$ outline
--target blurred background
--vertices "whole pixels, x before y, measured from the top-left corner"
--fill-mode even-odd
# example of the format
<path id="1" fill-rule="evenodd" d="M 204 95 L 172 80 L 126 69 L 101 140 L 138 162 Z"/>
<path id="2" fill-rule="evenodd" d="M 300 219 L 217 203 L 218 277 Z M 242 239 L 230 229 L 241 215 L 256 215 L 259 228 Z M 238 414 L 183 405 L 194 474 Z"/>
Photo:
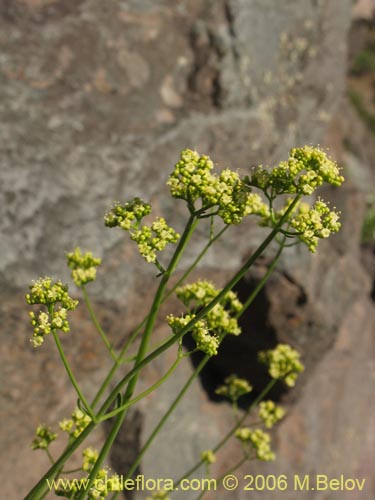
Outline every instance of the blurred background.
<path id="1" fill-rule="evenodd" d="M 20 500 L 50 465 L 42 452 L 31 452 L 30 443 L 40 421 L 53 426 L 74 409 L 75 397 L 51 341 L 36 351 L 29 342 L 31 333 L 24 296 L 30 281 L 46 274 L 69 281 L 64 254 L 78 245 L 104 258 L 97 282 L 89 287 L 99 316 L 113 343 L 119 345 L 144 314 L 155 287 L 153 272 L 122 233 L 104 228 L 103 216 L 115 200 L 124 201 L 137 195 L 151 201 L 156 214 L 165 216 L 171 225 L 181 230 L 186 214 L 183 204 L 171 200 L 164 182 L 183 148 L 192 148 L 209 155 L 221 167 L 237 168 L 244 173 L 257 164 L 273 165 L 286 157 L 291 146 L 320 143 L 343 166 L 347 181 L 342 189 L 322 194 L 342 211 L 343 228 L 338 235 L 321 244 L 317 255 L 311 256 L 305 248 L 290 249 L 242 324 L 244 332 L 237 345 L 228 342 L 194 387 L 139 469 L 147 477 L 178 477 L 198 459 L 201 450 L 212 447 L 233 422 L 229 406 L 213 397 L 213 389 L 232 371 L 251 380 L 256 396 L 267 378 L 256 362 L 256 350 L 287 341 L 301 352 L 307 369 L 291 393 L 278 388 L 272 396 L 288 408 L 288 416 L 272 434 L 278 458 L 273 464 L 252 463 L 244 467 L 244 473 L 281 474 L 323 474 L 367 479 L 365 492 L 340 492 L 340 498 L 372 498 L 375 493 L 370 474 L 374 469 L 374 251 L 375 217 L 374 171 L 375 159 L 375 1 L 363 0 L 0 0 L 0 184 L 1 380 L 1 440 L 2 498 Z M 193 369 L 188 361 L 162 389 L 131 412 L 110 458 L 111 466 L 120 474 L 125 472 L 138 450 Z M 65 349 L 85 393 L 91 395 L 110 365 L 83 306 L 74 313 L 72 333 L 63 338 Z M 207 255 L 195 277 L 204 275 L 221 286 L 262 239 L 265 232 L 249 222 L 228 232 L 226 240 Z M 144 372 L 139 388 L 149 387 L 173 360 L 175 355 L 169 352 Z M 272 249 L 238 286 L 239 295 L 247 296 L 265 271 Z M 331 492 L 290 492 L 257 492 L 263 498 L 333 499 Z M 239 449 L 234 442 L 220 455 L 214 474 L 222 473 L 233 464 Z M 208 229 L 205 225 L 199 232 L 180 267 L 182 273 L 205 242 Z M 155 340 L 169 334 L 163 319 L 166 313 L 181 310 L 174 301 L 162 312 Z M 243 491 L 217 493 L 223 500 L 248 498 Z M 93 436 L 91 444 L 101 444 L 104 430 Z M 51 447 L 55 456 L 64 443 Z"/>

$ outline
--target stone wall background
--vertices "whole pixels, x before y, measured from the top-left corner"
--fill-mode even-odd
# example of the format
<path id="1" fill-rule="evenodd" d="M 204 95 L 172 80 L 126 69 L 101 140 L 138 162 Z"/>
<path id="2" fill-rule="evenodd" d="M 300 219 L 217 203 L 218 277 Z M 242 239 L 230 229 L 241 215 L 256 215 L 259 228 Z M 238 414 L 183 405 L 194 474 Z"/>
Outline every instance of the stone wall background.
<path id="1" fill-rule="evenodd" d="M 343 191 L 327 193 L 343 212 L 343 231 L 323 245 L 315 258 L 302 249 L 288 253 L 248 318 L 249 331 L 237 348 L 229 345 L 207 372 L 214 381 L 235 368 L 260 384 L 262 378 L 249 361 L 261 342 L 289 341 L 302 351 L 308 368 L 294 393 L 282 395 L 291 412 L 275 433 L 279 459 L 274 465 L 255 465 L 253 470 L 272 473 L 321 473 L 369 478 L 373 462 L 374 438 L 370 431 L 373 417 L 371 338 L 373 307 L 369 299 L 371 280 L 361 263 L 360 231 L 365 209 L 364 197 L 373 182 L 374 140 L 346 99 L 347 44 L 352 4 L 351 0 L 107 0 L 1 0 L 0 5 L 0 149 L 0 207 L 0 264 L 2 337 L 1 350 L 3 438 L 4 499 L 15 500 L 22 497 L 48 465 L 41 453 L 32 453 L 28 447 L 38 422 L 52 423 L 70 413 L 75 401 L 51 342 L 34 352 L 28 341 L 30 332 L 23 296 L 29 281 L 46 274 L 68 280 L 63 254 L 77 245 L 103 257 L 104 263 L 97 282 L 91 288 L 102 322 L 117 345 L 143 315 L 144 306 L 151 300 L 150 269 L 120 232 L 105 230 L 101 219 L 113 200 L 123 200 L 138 195 L 152 201 L 155 212 L 163 215 L 178 229 L 183 224 L 183 207 L 173 205 L 164 182 L 182 148 L 191 147 L 211 155 L 221 166 L 237 167 L 244 172 L 253 164 L 279 162 L 295 144 L 322 143 L 345 167 L 348 180 Z M 168 446 L 155 445 L 141 467 L 144 475 L 169 477 L 171 460 L 175 477 L 193 462 L 200 449 L 210 447 L 231 423 L 227 406 L 211 402 L 198 382 L 163 438 Z M 101 357 L 101 349 L 83 307 L 75 314 L 73 334 L 64 338 L 64 345 L 86 392 L 90 394 L 110 363 Z M 221 284 L 255 246 L 264 233 L 250 224 L 231 229 L 230 238 L 202 262 L 200 271 Z M 142 402 L 140 413 L 132 416 L 130 446 L 124 435 L 111 460 L 121 474 L 128 458 L 127 448 L 134 448 L 146 437 L 191 368 L 188 363 L 157 398 Z M 164 360 L 147 370 L 140 385 L 146 387 L 165 367 Z M 243 283 L 244 291 L 251 289 L 268 260 L 263 261 Z M 203 229 L 182 264 L 186 268 L 204 241 Z M 232 463 L 237 450 L 234 445 L 224 453 L 217 470 Z M 252 322 L 265 338 L 251 337 Z M 329 498 L 309 492 L 303 498 Z M 161 321 L 156 337 L 166 333 Z M 103 437 L 99 432 L 93 441 L 100 442 Z M 243 498 L 231 492 L 227 498 Z M 241 355 L 248 348 L 250 357 Z"/>

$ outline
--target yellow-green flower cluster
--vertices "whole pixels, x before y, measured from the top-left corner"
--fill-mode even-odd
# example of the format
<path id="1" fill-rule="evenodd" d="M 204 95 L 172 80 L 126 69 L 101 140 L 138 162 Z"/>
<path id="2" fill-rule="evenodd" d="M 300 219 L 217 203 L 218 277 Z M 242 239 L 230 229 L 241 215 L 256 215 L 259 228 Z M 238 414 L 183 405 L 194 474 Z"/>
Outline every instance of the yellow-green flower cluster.
<path id="1" fill-rule="evenodd" d="M 300 354 L 290 346 L 286 344 L 279 344 L 275 349 L 261 352 L 259 354 L 259 360 L 268 366 L 270 376 L 275 379 L 282 380 L 290 387 L 294 387 L 298 374 L 304 370 L 304 368 L 300 360 Z"/>
<path id="2" fill-rule="evenodd" d="M 225 333 L 235 335 L 239 335 L 241 332 L 237 319 L 233 316 L 240 312 L 242 308 L 242 304 L 239 300 L 235 292 L 229 291 L 222 300 L 211 309 L 205 318 L 209 330 L 213 331 L 217 334 Z M 221 289 L 217 289 L 212 283 L 206 280 L 198 280 L 197 282 L 177 288 L 176 292 L 177 296 L 186 307 L 191 311 L 195 311 L 208 305 L 221 291 Z"/>
<path id="3" fill-rule="evenodd" d="M 61 281 L 53 282 L 52 278 L 47 277 L 39 279 L 30 286 L 30 292 L 26 296 L 27 303 L 31 305 L 37 304 L 50 305 L 58 303 L 61 303 L 61 306 L 69 310 L 73 310 L 78 305 L 78 301 L 71 298 L 68 293 L 68 286 L 63 284 Z"/>
<path id="4" fill-rule="evenodd" d="M 245 445 L 251 445 L 256 452 L 256 458 L 263 461 L 271 461 L 275 460 L 275 455 L 271 448 L 271 438 L 269 434 L 260 429 L 253 430 L 249 428 L 241 428 L 236 431 L 235 436 Z"/>
<path id="5" fill-rule="evenodd" d="M 53 432 L 50 428 L 43 424 L 42 424 L 37 427 L 36 432 L 36 436 L 37 436 L 32 442 L 32 448 L 33 450 L 40 449 L 47 449 L 51 442 L 55 440 L 57 438 L 57 434 Z"/>
<path id="6" fill-rule="evenodd" d="M 192 336 L 196 343 L 197 349 L 211 356 L 217 355 L 219 344 L 219 338 L 217 334 L 210 332 L 206 320 L 198 320 L 192 328 Z M 167 317 L 167 321 L 174 333 L 177 333 L 191 321 L 195 318 L 195 314 L 187 314 L 181 317 L 177 317 L 172 314 Z"/>
<path id="7" fill-rule="evenodd" d="M 300 234 L 299 237 L 308 247 L 311 252 L 315 253 L 319 240 L 319 239 L 328 238 L 331 234 L 339 231 L 341 224 L 339 221 L 339 213 L 334 210 L 331 211 L 326 203 L 320 199 L 311 207 L 305 203 L 301 203 L 298 208 L 298 214 L 290 220 L 291 226 Z"/>
<path id="8" fill-rule="evenodd" d="M 214 284 L 207 280 L 198 280 L 197 282 L 178 287 L 176 291 L 177 296 L 188 309 L 195 309 L 207 305 L 220 293 L 221 289 L 217 289 Z M 242 303 L 239 301 L 235 292 L 229 291 L 220 302 L 220 305 L 235 314 L 241 311 L 242 307 Z"/>
<path id="9" fill-rule="evenodd" d="M 216 304 L 207 314 L 204 319 L 198 321 L 192 328 L 192 335 L 197 345 L 198 349 L 210 355 L 217 355 L 219 344 L 219 336 L 224 333 L 226 334 L 239 335 L 241 331 L 236 318 L 231 316 L 237 313 L 242 309 L 242 305 L 234 292 L 230 291 L 225 296 L 220 303 Z M 182 317 L 168 316 L 167 320 L 173 331 L 177 333 L 195 317 L 195 312 L 201 308 L 206 306 L 220 293 L 221 289 L 216 289 L 211 282 L 204 280 L 200 280 L 195 283 L 190 284 L 177 288 L 176 293 L 178 297 L 188 309 L 188 313 Z"/>
<path id="10" fill-rule="evenodd" d="M 101 263 L 101 259 L 93 257 L 92 253 L 88 252 L 82 255 L 81 249 L 77 247 L 73 252 L 67 253 L 67 261 L 68 267 L 72 269 L 72 277 L 77 286 L 81 287 L 87 283 L 96 279 L 96 269 Z"/>
<path id="11" fill-rule="evenodd" d="M 67 311 L 76 309 L 78 301 L 71 298 L 68 293 L 68 286 L 61 283 L 61 281 L 53 282 L 51 278 L 47 277 L 38 280 L 30 286 L 30 292 L 26 296 L 27 303 L 31 305 L 39 304 L 47 306 L 47 312 L 41 311 L 37 314 L 32 311 L 29 314 L 34 332 L 32 340 L 35 347 L 41 346 L 44 341 L 44 336 L 49 334 L 53 330 L 60 330 L 64 332 L 69 332 L 70 328 L 67 318 Z M 59 304 L 58 309 L 54 310 L 57 304 Z"/>
<path id="12" fill-rule="evenodd" d="M 106 227 L 114 227 L 118 226 L 127 231 L 137 228 L 141 220 L 146 216 L 151 213 L 151 205 L 136 197 L 133 200 L 122 205 L 120 203 L 116 202 L 110 212 L 106 214 L 104 219 Z"/>
<path id="13" fill-rule="evenodd" d="M 250 185 L 258 187 L 264 191 L 271 187 L 273 194 L 289 193 L 292 194 L 298 193 L 304 195 L 310 195 L 320 186 L 325 182 L 335 186 L 340 186 L 344 180 L 336 163 L 328 157 L 326 153 L 317 147 L 306 146 L 298 148 L 294 148 L 290 151 L 288 160 L 280 162 L 278 166 L 274 167 L 271 171 L 260 166 L 256 168 L 250 179 Z"/>
<path id="14" fill-rule="evenodd" d="M 91 421 L 91 418 L 86 414 L 79 409 L 77 407 L 73 412 L 70 419 L 64 418 L 59 424 L 60 429 L 67 433 L 71 437 L 77 438 L 83 431 Z"/>
<path id="15" fill-rule="evenodd" d="M 214 165 L 208 156 L 200 155 L 195 151 L 187 149 L 181 152 L 180 158 L 167 182 L 173 197 L 185 200 L 190 208 L 199 209 L 193 205 L 200 199 L 199 211 L 215 207 L 218 214 L 226 224 L 239 224 L 245 216 L 252 214 L 264 216 L 268 213 L 268 208 L 262 201 L 261 197 L 257 194 L 252 193 L 250 189 L 237 173 L 229 169 L 223 170 L 220 174 L 212 173 Z"/>
<path id="16" fill-rule="evenodd" d="M 105 499 L 112 492 L 121 490 L 120 479 L 118 475 L 116 474 L 109 476 L 109 468 L 101 468 L 98 472 L 93 482 L 93 485 L 87 493 L 87 498 L 90 500 Z M 97 460 L 99 455 L 98 451 L 92 448 L 87 448 L 82 453 L 82 470 L 88 473 L 91 472 Z M 57 490 L 56 495 L 75 500 L 81 492 L 81 487 L 80 480 L 75 481 L 65 481 L 69 486 L 69 490 Z M 64 480 L 60 483 L 64 484 Z"/>
<path id="17" fill-rule="evenodd" d="M 97 460 L 99 455 L 98 451 L 90 447 L 83 450 L 82 455 L 83 458 L 82 469 L 87 472 L 90 472 L 94 466 Z"/>
<path id="18" fill-rule="evenodd" d="M 151 213 L 151 206 L 143 201 L 139 198 L 135 198 L 134 200 L 123 205 L 115 204 L 111 211 L 105 217 L 105 225 L 109 227 L 114 227 L 118 226 L 129 232 L 131 239 L 137 243 L 139 251 L 146 261 L 156 263 L 156 252 L 164 250 L 168 243 L 176 243 L 180 236 L 174 229 L 168 226 L 164 218 L 159 217 L 149 226 L 145 225 L 141 226 L 142 218 Z"/>
<path id="19" fill-rule="evenodd" d="M 259 404 L 259 418 L 263 421 L 266 428 L 272 428 L 274 424 L 281 420 L 285 415 L 285 410 L 281 407 L 276 405 L 274 401 L 268 400 L 269 401 L 264 401 Z"/>
<path id="20" fill-rule="evenodd" d="M 251 392 L 253 388 L 246 379 L 238 378 L 234 373 L 225 379 L 224 384 L 216 389 L 216 394 L 224 396 L 228 398 L 233 402 L 235 402 L 242 396 Z"/>
<path id="21" fill-rule="evenodd" d="M 156 252 L 164 250 L 164 249 L 168 243 L 176 243 L 180 236 L 174 229 L 168 226 L 164 218 L 159 217 L 152 223 L 151 227 L 147 226 L 143 226 L 141 229 L 137 229 L 130 233 L 131 239 L 137 243 L 139 251 L 147 262 L 156 262 Z"/>
<path id="22" fill-rule="evenodd" d="M 201 452 L 201 460 L 207 464 L 208 465 L 210 465 L 216 462 L 216 456 L 212 450 L 206 450 Z"/>

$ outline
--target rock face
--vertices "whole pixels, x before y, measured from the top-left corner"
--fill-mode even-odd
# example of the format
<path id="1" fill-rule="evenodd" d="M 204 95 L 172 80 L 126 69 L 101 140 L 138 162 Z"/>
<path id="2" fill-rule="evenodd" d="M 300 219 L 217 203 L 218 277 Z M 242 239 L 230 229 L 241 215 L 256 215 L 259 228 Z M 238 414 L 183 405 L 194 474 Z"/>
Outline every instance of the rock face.
<path id="1" fill-rule="evenodd" d="M 7 383 L 0 400 L 7 432 L 0 444 L 5 452 L 3 498 L 18 500 L 48 466 L 46 458 L 28 449 L 36 426 L 41 421 L 51 424 L 69 414 L 76 401 L 51 343 L 34 352 L 27 340 L 31 335 L 22 294 L 31 280 L 45 274 L 68 279 L 63 255 L 77 245 L 103 257 L 104 263 L 97 282 L 92 288 L 101 321 L 116 345 L 142 317 L 154 289 L 150 270 L 121 232 L 104 229 L 103 216 L 114 200 L 125 200 L 137 195 L 152 201 L 155 212 L 177 228 L 183 228 L 184 207 L 171 202 L 164 182 L 182 148 L 190 147 L 209 154 L 222 166 L 237 167 L 245 173 L 252 164 L 279 162 L 291 146 L 324 141 L 341 153 L 330 122 L 343 102 L 346 68 L 346 38 L 350 20 L 351 0 L 123 0 L 4 0 L 0 2 L 0 135 L 1 163 L 0 278 L 2 294 L 1 311 L 4 335 L 1 370 Z M 339 426 L 334 448 L 336 456 L 350 448 L 347 438 L 340 449 L 340 440 L 348 421 L 336 419 L 334 405 L 324 414 L 314 384 L 325 384 L 321 377 L 338 376 L 328 369 L 338 363 L 338 373 L 351 373 L 364 392 L 356 391 L 351 384 L 341 390 L 339 412 L 352 412 L 351 391 L 355 391 L 359 406 L 367 399 L 368 382 L 361 379 L 370 348 L 351 358 L 353 336 L 345 349 L 338 331 L 362 333 L 343 324 L 344 312 L 349 322 L 371 308 L 364 297 L 369 285 L 359 266 L 359 229 L 364 206 L 358 185 L 353 182 L 341 194 L 329 193 L 344 214 L 344 230 L 313 259 L 305 251 L 289 253 L 250 315 L 269 341 L 290 341 L 302 351 L 308 368 L 300 386 L 303 393 L 277 435 L 281 458 L 284 452 L 291 472 L 301 457 L 301 473 L 318 469 L 323 451 L 318 426 Z M 159 444 L 143 462 L 142 471 L 149 476 L 177 476 L 230 425 L 230 411 L 225 405 L 212 403 L 198 383 L 162 438 L 177 450 L 173 456 Z M 104 359 L 85 312 L 77 313 L 73 330 L 80 334 L 65 337 L 64 346 L 85 391 L 90 395 L 111 364 Z M 113 467 L 123 474 L 130 460 L 122 448 L 139 448 L 192 368 L 187 363 L 157 399 L 147 399 L 131 417 L 132 437 L 122 437 L 112 457 Z M 199 267 L 220 285 L 254 248 L 264 233 L 247 223 L 243 228 L 231 228 L 230 238 L 215 251 L 210 251 Z M 235 363 L 260 385 L 262 374 L 248 371 L 229 345 L 225 356 L 217 359 L 211 370 L 215 384 Z M 354 446 L 351 473 L 366 474 L 366 452 Z M 145 388 L 164 372 L 163 362 L 148 370 L 140 384 Z M 181 266 L 185 267 L 191 262 L 206 236 L 202 228 Z M 243 291 L 249 291 L 266 267 L 267 259 L 242 283 Z M 363 157 L 356 162 L 345 153 L 341 155 L 363 180 Z M 353 416 L 350 431 L 365 436 L 366 423 Z M 334 378 L 327 399 L 339 390 L 341 378 Z M 244 335 L 241 346 L 253 351 L 257 347 Z M 340 473 L 340 464 L 348 463 L 343 454 L 333 472 Z M 232 450 L 223 461 L 230 468 Z M 324 358 L 326 352 L 335 359 L 331 365 Z M 100 433 L 94 437 L 94 444 L 104 439 Z"/>

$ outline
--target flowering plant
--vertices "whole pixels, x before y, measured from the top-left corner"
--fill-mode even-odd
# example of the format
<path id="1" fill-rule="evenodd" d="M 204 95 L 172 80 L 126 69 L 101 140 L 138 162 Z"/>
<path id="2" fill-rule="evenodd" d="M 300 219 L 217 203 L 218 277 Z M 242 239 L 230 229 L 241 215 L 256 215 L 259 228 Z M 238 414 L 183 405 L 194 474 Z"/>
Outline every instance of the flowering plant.
<path id="1" fill-rule="evenodd" d="M 241 335 L 238 320 L 250 306 L 274 269 L 282 251 L 287 247 L 304 243 L 312 253 L 316 251 L 319 241 L 340 229 L 339 212 L 319 198 L 312 206 L 302 200 L 303 196 L 312 194 L 324 183 L 339 187 L 344 180 L 337 165 L 319 148 L 307 146 L 292 149 L 288 159 L 273 168 L 258 166 L 249 176 L 241 177 L 237 172 L 227 169 L 217 172 L 210 158 L 190 150 L 184 150 L 167 181 L 172 197 L 185 201 L 189 218 L 181 235 L 168 225 L 164 218 L 158 216 L 150 223 L 144 219 L 152 214 L 151 205 L 138 198 L 123 204 L 116 202 L 104 218 L 107 228 L 119 228 L 129 233 L 130 239 L 135 242 L 142 257 L 157 268 L 159 284 L 150 311 L 120 350 L 115 350 L 109 341 L 94 312 L 85 286 L 95 279 L 101 260 L 90 253 L 84 253 L 78 248 L 67 254 L 67 263 L 72 271 L 72 279 L 81 290 L 92 320 L 114 365 L 90 402 L 81 390 L 63 350 L 59 332 L 68 333 L 70 329 L 68 315 L 78 306 L 78 301 L 69 296 L 68 286 L 49 277 L 41 278 L 31 285 L 26 298 L 28 304 L 42 306 L 42 311 L 30 311 L 34 346 L 40 349 L 47 335 L 52 334 L 68 376 L 78 396 L 78 407 L 58 424 L 67 437 L 67 445 L 59 458 L 53 458 L 50 448 L 58 433 L 44 425 L 38 426 L 32 448 L 46 451 L 52 463 L 51 467 L 26 496 L 25 500 L 39 500 L 45 497 L 52 481 L 73 471 L 65 470 L 66 463 L 96 427 L 106 420 L 114 422 L 101 451 L 90 448 L 83 449 L 81 472 L 86 478 L 85 487 L 70 486 L 69 490 L 57 489 L 56 495 L 76 500 L 102 498 L 116 499 L 120 491 L 118 474 L 109 475 L 105 461 L 130 407 L 155 390 L 176 370 L 179 364 L 197 350 L 204 353 L 204 357 L 147 440 L 133 464 L 126 473 L 126 478 L 131 478 L 145 453 L 184 395 L 210 359 L 218 353 L 226 335 Z M 277 381 L 292 387 L 303 368 L 299 353 L 289 345 L 280 344 L 273 349 L 259 353 L 259 360 L 267 365 L 271 381 L 245 411 L 238 410 L 238 400 L 253 390 L 250 382 L 231 374 L 216 392 L 230 400 L 235 418 L 233 427 L 221 441 L 208 450 L 203 450 L 195 465 L 173 484 L 175 488 L 204 464 L 208 475 L 218 452 L 233 435 L 241 443 L 242 459 L 231 471 L 248 460 L 274 461 L 270 434 L 266 431 L 284 417 L 285 410 L 272 401 L 264 399 Z M 231 225 L 238 225 L 251 214 L 262 226 L 270 228 L 266 238 L 222 289 L 202 278 L 194 283 L 185 283 L 186 279 L 210 247 L 215 244 Z M 272 241 L 278 243 L 278 249 L 265 274 L 249 297 L 242 304 L 233 289 Z M 176 343 L 178 347 L 176 361 L 158 381 L 142 393 L 134 396 L 138 379 L 144 367 Z M 193 233 L 206 218 L 210 221 L 210 236 L 207 244 L 173 287 L 168 286 Z M 169 314 L 166 320 L 171 329 L 171 336 L 150 352 L 150 341 L 161 305 L 174 291 L 184 307 L 179 315 Z M 138 341 L 138 347 L 133 367 L 126 369 L 128 348 Z M 177 245 L 169 262 L 166 266 L 159 255 L 167 245 Z M 182 338 L 191 335 L 196 346 L 188 353 L 182 348 Z M 173 498 L 173 491 L 158 491 L 152 498 Z M 122 377 L 112 390 L 108 388 L 116 373 L 123 371 Z M 249 425 L 248 420 L 255 413 L 259 422 L 254 427 Z M 277 198 L 283 200 L 283 207 L 275 208 Z M 218 218 L 221 228 L 215 234 L 215 222 Z"/>

